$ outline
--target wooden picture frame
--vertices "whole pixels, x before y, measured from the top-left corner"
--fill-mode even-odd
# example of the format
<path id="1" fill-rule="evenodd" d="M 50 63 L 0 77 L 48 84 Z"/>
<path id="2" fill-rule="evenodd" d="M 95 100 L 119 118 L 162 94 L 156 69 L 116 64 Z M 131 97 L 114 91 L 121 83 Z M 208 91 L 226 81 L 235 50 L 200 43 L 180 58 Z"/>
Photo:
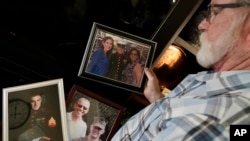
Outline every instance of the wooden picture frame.
<path id="1" fill-rule="evenodd" d="M 22 85 L 7 88 L 3 88 L 3 122 L 3 139 L 4 141 L 21 140 L 25 140 L 40 139 L 44 137 L 53 140 L 68 140 L 68 135 L 67 130 L 66 119 L 65 96 L 63 84 L 63 78 L 39 82 Z"/>
<path id="2" fill-rule="evenodd" d="M 97 94 L 78 85 L 73 85 L 73 86 L 69 93 L 66 101 L 67 109 L 67 113 L 74 111 L 73 107 L 76 102 L 78 102 L 79 97 L 80 98 L 84 98 L 89 100 L 90 106 L 89 110 L 87 114 L 83 116 L 83 120 L 87 123 L 87 131 L 86 136 L 88 135 L 90 128 L 91 125 L 94 117 L 103 117 L 106 121 L 107 125 L 106 123 L 105 133 L 101 135 L 101 140 L 104 141 L 109 141 L 120 126 L 120 123 L 123 115 L 125 111 L 125 107 L 124 107 L 105 98 Z"/>
<path id="3" fill-rule="evenodd" d="M 89 79 L 101 83 L 117 87 L 138 93 L 142 93 L 146 82 L 146 77 L 144 74 L 144 67 L 150 67 L 152 63 L 155 49 L 157 44 L 153 41 L 130 34 L 107 26 L 97 23 L 93 23 L 92 29 L 89 38 L 84 55 L 83 56 L 80 68 L 78 74 L 79 77 Z M 116 59 L 110 55 L 117 53 L 120 47 L 124 49 L 122 59 Z M 106 38 L 111 38 L 112 47 L 108 49 L 102 46 Z M 132 56 L 137 56 L 135 68 L 139 68 L 137 70 L 133 70 L 132 62 L 134 63 Z M 112 74 L 118 75 L 113 77 Z M 112 52 L 109 54 L 108 52 Z"/>

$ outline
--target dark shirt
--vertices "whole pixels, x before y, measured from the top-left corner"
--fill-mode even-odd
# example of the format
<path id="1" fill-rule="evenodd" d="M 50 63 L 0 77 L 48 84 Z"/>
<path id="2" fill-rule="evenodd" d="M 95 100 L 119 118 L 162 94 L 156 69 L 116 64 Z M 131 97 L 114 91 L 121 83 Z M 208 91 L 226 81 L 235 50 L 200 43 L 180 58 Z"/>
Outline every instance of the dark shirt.
<path id="1" fill-rule="evenodd" d="M 49 121 L 52 116 L 56 121 L 56 117 L 53 116 L 50 111 L 49 111 L 44 108 L 40 108 L 39 110 L 32 110 L 28 121 L 28 129 L 23 132 L 23 133 L 18 136 L 18 141 L 30 141 L 33 139 L 44 136 L 51 138 L 53 141 L 53 137 L 56 137 L 57 134 L 56 133 L 55 127 L 50 127 L 49 125 Z M 57 120 L 56 124 L 58 122 Z"/>
<path id="2" fill-rule="evenodd" d="M 127 61 L 125 55 L 120 55 L 122 54 L 114 53 L 116 54 L 112 54 L 110 58 L 110 63 L 108 71 L 107 77 L 121 81 L 122 79 L 121 80 L 122 76 L 122 72 L 124 68 L 125 68 L 127 63 L 126 63 Z"/>

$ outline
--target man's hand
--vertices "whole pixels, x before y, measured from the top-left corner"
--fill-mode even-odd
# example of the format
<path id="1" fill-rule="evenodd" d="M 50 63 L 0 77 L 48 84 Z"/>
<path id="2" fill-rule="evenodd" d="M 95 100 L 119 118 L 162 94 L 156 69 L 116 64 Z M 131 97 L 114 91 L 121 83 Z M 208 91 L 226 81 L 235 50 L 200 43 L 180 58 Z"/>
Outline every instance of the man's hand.
<path id="1" fill-rule="evenodd" d="M 161 98 L 165 96 L 161 93 L 161 92 L 159 84 L 159 82 L 156 75 L 155 74 L 151 69 L 147 68 L 145 68 L 145 73 L 148 79 L 147 85 L 146 86 L 144 90 L 144 94 L 146 98 L 147 98 L 150 103 L 152 103 Z"/>

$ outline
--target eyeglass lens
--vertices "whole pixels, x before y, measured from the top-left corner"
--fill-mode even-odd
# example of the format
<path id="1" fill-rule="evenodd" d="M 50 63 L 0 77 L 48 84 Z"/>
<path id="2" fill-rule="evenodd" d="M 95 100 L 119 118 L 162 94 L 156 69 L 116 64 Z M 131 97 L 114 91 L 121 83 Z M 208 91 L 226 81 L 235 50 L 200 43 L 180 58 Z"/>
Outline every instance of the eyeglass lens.
<path id="1" fill-rule="evenodd" d="M 224 4 L 208 4 L 207 8 L 207 12 L 206 19 L 210 24 L 211 22 L 212 21 L 214 16 L 215 16 L 220 12 L 221 12 L 222 9 L 227 8 L 236 8 L 246 6 L 250 6 L 250 4 L 244 3 L 228 3 Z M 220 10 L 216 12 L 214 12 L 213 13 L 212 8 L 219 8 Z"/>

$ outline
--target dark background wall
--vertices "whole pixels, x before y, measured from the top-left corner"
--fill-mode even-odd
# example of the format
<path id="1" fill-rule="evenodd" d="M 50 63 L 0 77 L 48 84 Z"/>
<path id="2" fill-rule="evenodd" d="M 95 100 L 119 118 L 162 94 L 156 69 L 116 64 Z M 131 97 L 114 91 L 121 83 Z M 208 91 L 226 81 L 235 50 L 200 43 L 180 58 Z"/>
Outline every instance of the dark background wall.
<path id="1" fill-rule="evenodd" d="M 1 46 L 1 58 L 6 66 L 10 65 L 11 67 L 4 70 L 10 75 L 6 75 L 3 71 L 1 78 L 2 87 L 4 87 L 44 80 L 64 77 L 66 94 L 74 83 L 79 83 L 83 86 L 118 102 L 124 101 L 124 98 L 130 97 L 130 92 L 86 80 L 80 79 L 76 76 L 78 72 L 93 22 L 97 22 L 109 26 L 149 39 L 165 16 L 173 4 L 171 1 L 157 0 L 141 0 L 135 5 L 129 0 L 123 0 L 119 1 L 113 0 L 60 0 L 30 1 L 6 0 L 1 2 L 1 24 L 0 22 L 1 36 L 0 40 Z M 13 79 L 18 75 L 21 77 L 32 77 L 32 80 L 11 80 L 12 74 L 15 75 Z M 34 73 L 26 73 L 25 69 L 29 70 Z M 13 70 L 12 66 L 19 67 Z M 22 76 L 25 72 L 27 76 Z"/>

